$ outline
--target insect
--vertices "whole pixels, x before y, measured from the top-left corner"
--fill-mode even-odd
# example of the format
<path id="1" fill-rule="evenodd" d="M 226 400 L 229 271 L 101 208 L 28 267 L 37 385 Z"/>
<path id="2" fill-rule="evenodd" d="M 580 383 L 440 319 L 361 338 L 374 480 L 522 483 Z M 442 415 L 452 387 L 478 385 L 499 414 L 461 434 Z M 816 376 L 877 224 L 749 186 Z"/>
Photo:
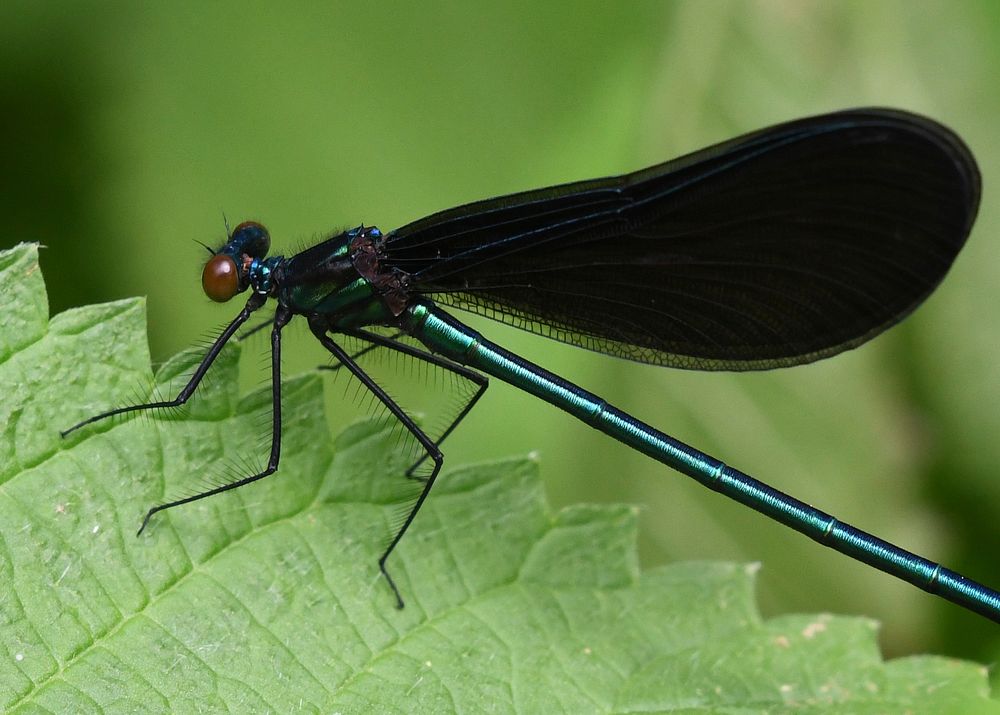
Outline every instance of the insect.
<path id="1" fill-rule="evenodd" d="M 300 315 L 321 345 L 374 395 L 415 439 L 430 467 L 419 496 L 377 563 L 401 608 L 404 602 L 386 564 L 430 492 L 444 460 L 440 444 L 472 409 L 494 377 L 541 398 L 615 439 L 840 552 L 1000 623 L 1000 593 L 842 522 L 643 423 L 583 389 L 493 343 L 444 309 L 463 309 L 595 351 L 640 362 L 698 370 L 761 370 L 812 362 L 858 346 L 903 319 L 929 295 L 945 275 L 969 235 L 979 204 L 980 178 L 974 158 L 958 136 L 933 120 L 897 110 L 861 109 L 826 114 L 773 126 L 631 174 L 562 185 L 472 203 L 432 215 L 387 233 L 365 225 L 335 235 L 292 256 L 267 256 L 271 237 L 260 222 L 240 222 L 203 268 L 203 289 L 210 298 L 221 303 L 249 290 L 247 304 L 222 332 L 175 399 L 113 409 L 86 419 L 62 434 L 120 413 L 184 405 L 225 345 L 270 298 L 278 305 L 271 326 L 272 433 L 270 455 L 264 470 L 190 497 L 154 506 L 146 515 L 139 533 L 158 512 L 262 479 L 278 470 L 281 447 L 281 330 Z M 345 337 L 425 361 L 470 381 L 476 387 L 442 435 L 432 439 L 341 345 Z"/>

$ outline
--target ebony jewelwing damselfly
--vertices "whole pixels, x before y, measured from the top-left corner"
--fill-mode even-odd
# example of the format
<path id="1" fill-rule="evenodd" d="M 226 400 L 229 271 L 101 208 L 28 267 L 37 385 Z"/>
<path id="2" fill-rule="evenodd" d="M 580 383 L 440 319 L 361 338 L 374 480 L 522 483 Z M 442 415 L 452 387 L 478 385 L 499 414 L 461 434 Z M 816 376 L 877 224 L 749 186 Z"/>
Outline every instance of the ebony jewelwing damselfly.
<path id="1" fill-rule="evenodd" d="M 84 420 L 62 434 L 119 413 L 184 405 L 226 343 L 270 297 L 278 303 L 271 327 L 272 435 L 269 463 L 263 471 L 148 510 L 140 534 L 154 513 L 260 480 L 278 470 L 281 442 L 280 358 L 282 329 L 298 314 L 304 317 L 317 340 L 381 402 L 419 444 L 432 466 L 416 501 L 378 562 L 401 608 L 404 601 L 385 564 L 431 490 L 443 461 L 440 445 L 484 393 L 489 375 L 529 392 L 625 444 L 842 553 L 1000 623 L 1000 593 L 844 523 L 658 431 L 586 391 L 487 340 L 440 307 L 460 308 L 598 352 L 647 363 L 698 370 L 762 370 L 811 362 L 856 347 L 909 315 L 940 283 L 971 231 L 980 198 L 980 176 L 970 151 L 952 131 L 929 119 L 896 110 L 864 109 L 827 114 L 770 127 L 632 174 L 562 185 L 477 202 L 440 212 L 386 234 L 369 225 L 341 232 L 291 257 L 266 257 L 271 242 L 265 227 L 251 220 L 238 225 L 204 266 L 203 287 L 209 298 L 222 303 L 249 289 L 247 305 L 225 328 L 175 399 L 113 409 Z M 358 364 L 335 336 L 410 355 L 467 379 L 476 387 L 450 425 L 433 439 Z"/>

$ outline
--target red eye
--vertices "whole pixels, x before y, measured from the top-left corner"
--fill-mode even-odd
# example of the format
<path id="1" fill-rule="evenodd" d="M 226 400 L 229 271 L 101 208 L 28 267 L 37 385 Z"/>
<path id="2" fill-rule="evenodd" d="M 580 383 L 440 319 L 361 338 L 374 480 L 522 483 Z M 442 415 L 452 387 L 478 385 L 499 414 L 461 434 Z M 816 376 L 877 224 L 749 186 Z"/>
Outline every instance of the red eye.
<path id="1" fill-rule="evenodd" d="M 217 302 L 226 302 L 237 294 L 239 287 L 239 274 L 238 269 L 233 259 L 225 255 L 217 254 L 206 263 L 202 278 L 203 290 L 210 299 Z"/>

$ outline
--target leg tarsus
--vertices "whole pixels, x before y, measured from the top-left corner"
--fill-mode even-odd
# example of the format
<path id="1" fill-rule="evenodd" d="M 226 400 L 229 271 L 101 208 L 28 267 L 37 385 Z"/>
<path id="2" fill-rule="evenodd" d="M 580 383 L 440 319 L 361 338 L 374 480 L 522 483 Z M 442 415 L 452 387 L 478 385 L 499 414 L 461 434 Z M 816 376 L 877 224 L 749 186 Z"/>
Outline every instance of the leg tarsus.
<path id="1" fill-rule="evenodd" d="M 148 525 L 152 516 L 157 512 L 161 510 L 161 507 L 154 507 L 148 510 L 136 534 L 136 537 L 142 536 L 141 535 Z"/>
<path id="2" fill-rule="evenodd" d="M 379 558 L 378 563 L 379 568 L 382 575 L 385 579 L 393 593 L 396 600 L 396 608 L 402 610 L 405 606 L 405 604 L 398 587 L 388 571 L 385 564 L 388 553 Z"/>

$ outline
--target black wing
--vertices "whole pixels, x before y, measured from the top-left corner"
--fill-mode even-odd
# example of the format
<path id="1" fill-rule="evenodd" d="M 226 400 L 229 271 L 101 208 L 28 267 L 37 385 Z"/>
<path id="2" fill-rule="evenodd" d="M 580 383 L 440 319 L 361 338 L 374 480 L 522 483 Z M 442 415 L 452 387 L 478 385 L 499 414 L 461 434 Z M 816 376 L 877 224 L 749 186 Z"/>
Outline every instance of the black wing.
<path id="1" fill-rule="evenodd" d="M 857 346 L 905 317 L 935 288 L 949 268 L 971 229 L 979 203 L 980 178 L 972 153 L 952 131 L 928 119 L 895 110 L 865 109 L 830 114 L 776 125 L 632 174 L 552 187 L 473 203 L 432 215 L 388 234 L 387 263 L 411 274 L 411 289 L 439 301 L 553 338 L 633 360 L 696 369 L 763 369 L 813 361 Z"/>

